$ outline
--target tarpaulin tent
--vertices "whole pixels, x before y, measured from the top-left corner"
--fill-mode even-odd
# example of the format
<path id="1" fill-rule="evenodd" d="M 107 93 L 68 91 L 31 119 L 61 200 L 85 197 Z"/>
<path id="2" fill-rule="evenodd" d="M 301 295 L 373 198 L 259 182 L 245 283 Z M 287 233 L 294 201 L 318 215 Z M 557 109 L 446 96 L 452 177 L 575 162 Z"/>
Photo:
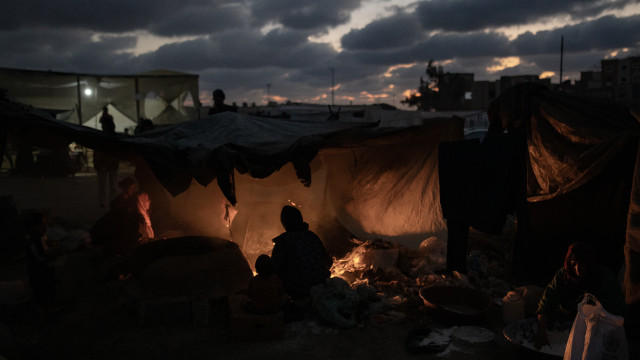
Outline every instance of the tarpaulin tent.
<path id="1" fill-rule="evenodd" d="M 143 172 L 153 173 L 153 180 L 162 184 L 161 191 L 172 222 L 186 235 L 206 235 L 234 239 L 248 255 L 270 251 L 272 238 L 282 231 L 279 219 L 280 207 L 295 202 L 313 229 L 323 234 L 328 246 L 332 248 L 331 239 L 349 240 L 336 234 L 348 234 L 364 240 L 376 238 L 395 241 L 407 246 L 417 248 L 421 241 L 433 235 L 444 238 L 446 229 L 439 205 L 437 162 L 438 143 L 462 139 L 464 118 L 431 119 L 408 126 L 406 121 L 392 121 L 387 114 L 384 127 L 377 123 L 310 122 L 256 117 L 228 112 L 201 119 L 155 129 L 138 135 L 108 138 L 99 131 L 70 123 L 35 117 L 28 121 L 13 121 L 6 117 L 1 120 L 3 124 L 11 126 L 29 126 L 34 143 L 45 143 L 55 138 L 74 141 L 94 149 L 109 151 L 124 158 L 132 159 Z M 219 186 L 209 185 L 215 180 Z"/>
<path id="2" fill-rule="evenodd" d="M 518 239 L 514 256 L 514 267 L 519 275 L 540 284 L 546 284 L 563 262 L 568 245 L 577 241 L 591 242 L 599 252 L 601 262 L 614 272 L 625 271 L 625 289 L 628 303 L 640 301 L 640 159 L 638 155 L 638 135 L 640 131 L 640 117 L 634 109 L 619 105 L 607 99 L 590 97 L 553 90 L 537 84 L 521 84 L 504 91 L 489 107 L 490 127 L 485 143 L 449 145 L 441 149 L 441 171 L 441 182 L 461 174 L 450 169 L 458 164 L 451 160 L 454 153 L 460 156 L 482 152 L 488 156 L 481 158 L 476 156 L 475 169 L 497 163 L 492 174 L 484 179 L 488 183 L 502 183 L 506 174 L 521 174 L 514 177 L 516 189 L 508 194 L 496 187 L 478 187 L 470 189 L 468 184 L 462 184 L 472 195 L 465 202 L 449 194 L 441 196 L 447 220 L 454 219 L 467 225 L 482 224 L 491 211 L 494 219 L 508 210 L 518 213 Z M 496 207 L 490 201 L 499 202 L 507 197 L 509 206 Z"/>
<path id="3" fill-rule="evenodd" d="M 196 117 L 187 113 L 183 103 L 190 96 L 195 110 L 200 107 L 198 96 L 198 75 L 189 74 L 165 70 L 157 70 L 133 75 L 109 75 L 85 74 L 0 68 L 0 88 L 12 100 L 38 108 L 57 112 L 56 118 L 78 124 L 98 128 L 98 119 L 104 106 L 108 106 L 115 121 L 117 130 L 122 132 L 125 128 L 135 126 L 140 118 L 149 118 L 157 124 L 174 123 L 183 121 Z"/>

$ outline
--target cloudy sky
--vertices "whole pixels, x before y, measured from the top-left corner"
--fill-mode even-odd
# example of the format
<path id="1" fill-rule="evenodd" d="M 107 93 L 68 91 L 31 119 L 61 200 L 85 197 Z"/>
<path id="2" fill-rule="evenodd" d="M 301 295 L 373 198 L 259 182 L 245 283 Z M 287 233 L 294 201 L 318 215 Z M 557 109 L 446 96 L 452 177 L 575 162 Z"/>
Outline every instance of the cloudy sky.
<path id="1" fill-rule="evenodd" d="M 398 106 L 407 93 L 415 90 L 429 60 L 433 59 L 448 72 L 474 72 L 476 80 L 497 80 L 501 75 L 534 74 L 559 80 L 561 36 L 564 36 L 564 78 L 578 79 L 580 71 L 599 69 L 600 59 L 640 55 L 640 0 L 425 0 L 172 0 L 143 1 L 139 0 L 3 0 L 3 10 L 0 14 L 0 67 L 102 74 L 129 74 L 157 69 L 167 69 L 200 75 L 200 100 L 210 105 L 212 89 L 221 88 L 227 93 L 227 102 L 265 104 L 268 87 L 271 101 L 294 101 L 330 104 L 333 68 L 335 104 L 367 104 L 384 102 Z"/>

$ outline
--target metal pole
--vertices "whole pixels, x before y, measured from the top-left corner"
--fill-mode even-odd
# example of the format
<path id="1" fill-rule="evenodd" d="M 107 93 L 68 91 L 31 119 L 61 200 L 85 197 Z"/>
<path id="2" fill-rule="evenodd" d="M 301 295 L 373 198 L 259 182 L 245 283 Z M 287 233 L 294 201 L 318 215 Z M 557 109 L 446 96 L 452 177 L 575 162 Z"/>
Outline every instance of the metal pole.
<path id="1" fill-rule="evenodd" d="M 561 36 L 561 43 L 560 66 L 560 81 L 559 88 L 561 91 L 563 82 L 562 78 L 563 74 L 563 36 Z"/>
<path id="2" fill-rule="evenodd" d="M 140 123 L 140 101 L 139 86 L 138 77 L 135 77 L 135 89 L 136 109 L 136 115 L 137 117 L 135 123 L 138 124 Z"/>
<path id="3" fill-rule="evenodd" d="M 77 113 L 78 117 L 79 125 L 83 125 L 82 118 L 81 99 L 81 93 L 80 80 L 80 76 L 78 75 L 76 75 L 77 85 L 77 97 L 78 101 L 77 108 Z"/>
<path id="4" fill-rule="evenodd" d="M 332 107 L 334 104 L 334 70 L 333 68 L 329 68 L 329 69 L 331 72 L 331 101 Z"/>

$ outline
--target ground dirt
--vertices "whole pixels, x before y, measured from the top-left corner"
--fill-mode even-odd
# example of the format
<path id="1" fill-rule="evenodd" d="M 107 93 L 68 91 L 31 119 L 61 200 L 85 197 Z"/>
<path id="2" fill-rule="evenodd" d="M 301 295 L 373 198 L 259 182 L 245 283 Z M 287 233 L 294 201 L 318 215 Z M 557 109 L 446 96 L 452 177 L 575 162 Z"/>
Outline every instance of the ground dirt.
<path id="1" fill-rule="evenodd" d="M 104 279 L 100 272 L 101 254 L 99 248 L 82 248 L 68 254 L 65 264 L 57 269 L 57 297 L 54 304 L 41 313 L 31 301 L 14 305 L 2 305 L 0 315 L 0 354 L 8 359 L 306 359 L 465 359 L 506 359 L 539 358 L 538 354 L 533 354 L 506 341 L 503 335 L 502 308 L 496 304 L 483 316 L 473 320 L 473 324 L 487 328 L 495 334 L 495 341 L 480 348 L 459 348 L 440 354 L 427 353 L 411 354 L 405 344 L 410 331 L 424 327 L 445 328 L 452 325 L 436 318 L 421 304 L 405 305 L 383 316 L 374 317 L 353 328 L 338 329 L 323 325 L 310 314 L 305 320 L 285 325 L 284 339 L 269 341 L 238 341 L 231 334 L 225 299 L 211 302 L 211 314 L 206 325 L 194 325 L 188 315 L 189 309 L 172 309 L 171 316 L 155 322 L 146 321 L 141 318 L 123 288 L 121 281 Z M 98 206 L 96 176 L 88 171 L 72 177 L 58 178 L 18 177 L 0 173 L 0 196 L 12 195 L 19 211 L 38 208 L 47 210 L 53 220 L 70 229 L 87 229 L 106 211 Z M 24 256 L 3 253 L 0 268 L 0 280 L 6 281 L 24 278 Z"/>

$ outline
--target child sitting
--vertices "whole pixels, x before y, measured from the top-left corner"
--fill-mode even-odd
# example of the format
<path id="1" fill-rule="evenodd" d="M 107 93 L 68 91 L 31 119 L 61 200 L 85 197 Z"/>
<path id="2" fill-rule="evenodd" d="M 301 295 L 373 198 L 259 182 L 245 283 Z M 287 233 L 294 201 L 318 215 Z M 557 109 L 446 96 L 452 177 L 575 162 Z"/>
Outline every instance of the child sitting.
<path id="1" fill-rule="evenodd" d="M 249 302 L 244 305 L 245 311 L 255 314 L 265 314 L 276 313 L 282 310 L 283 304 L 285 297 L 284 289 L 280 279 L 275 273 L 275 266 L 271 257 L 263 254 L 258 257 L 255 264 L 257 275 L 250 279 L 248 286 L 248 292 Z"/>

